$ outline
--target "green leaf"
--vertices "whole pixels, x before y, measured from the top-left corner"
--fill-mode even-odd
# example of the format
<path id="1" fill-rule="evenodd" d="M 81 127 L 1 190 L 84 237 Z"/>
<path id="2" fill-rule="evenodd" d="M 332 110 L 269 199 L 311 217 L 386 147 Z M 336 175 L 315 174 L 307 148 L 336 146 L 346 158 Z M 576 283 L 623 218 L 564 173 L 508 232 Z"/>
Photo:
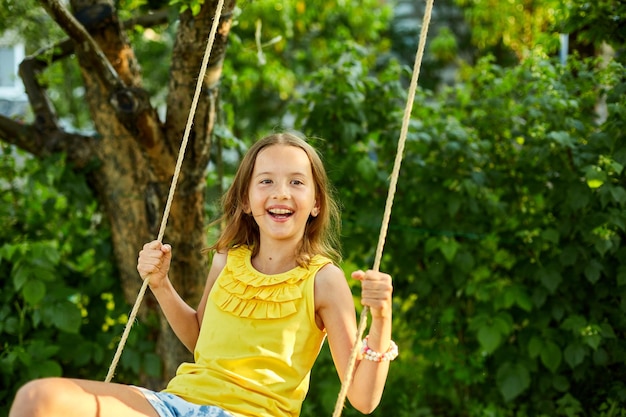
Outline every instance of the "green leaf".
<path id="1" fill-rule="evenodd" d="M 586 344 L 594 350 L 598 348 L 602 341 L 602 336 L 599 334 L 589 334 L 591 335 L 586 335 L 583 339 L 585 343 Z"/>
<path id="2" fill-rule="evenodd" d="M 93 344 L 87 342 L 83 342 L 78 344 L 74 350 L 72 357 L 73 363 L 77 366 L 83 366 L 87 365 L 92 357 L 93 353 L 93 348 L 94 348 Z"/>
<path id="3" fill-rule="evenodd" d="M 516 298 L 516 302 L 519 307 L 523 310 L 527 312 L 529 312 L 532 310 L 533 306 L 532 300 L 530 296 L 525 292 L 520 292 Z"/>
<path id="4" fill-rule="evenodd" d="M 612 338 L 610 339 L 616 338 L 616 336 L 612 326 L 608 323 L 603 323 L 599 326 L 601 331 L 602 337 L 607 338 Z"/>
<path id="5" fill-rule="evenodd" d="M 25 352 L 23 348 L 21 348 L 15 352 L 19 360 L 26 368 L 30 368 L 33 364 L 34 360 L 33 356 Z"/>
<path id="6" fill-rule="evenodd" d="M 22 294 L 26 302 L 31 305 L 35 305 L 41 301 L 45 295 L 46 291 L 46 287 L 44 282 L 34 279 L 30 279 L 32 280 L 28 280 L 22 289 Z"/>
<path id="7" fill-rule="evenodd" d="M 456 214 L 459 210 L 461 206 L 462 202 L 461 198 L 456 193 L 451 195 L 450 196 L 447 201 L 448 215 L 451 217 L 455 216 Z"/>
<path id="8" fill-rule="evenodd" d="M 583 316 L 579 315 L 571 315 L 566 318 L 561 325 L 561 328 L 572 331 L 575 334 L 579 334 L 581 330 L 587 326 L 587 320 Z"/>
<path id="9" fill-rule="evenodd" d="M 45 314 L 48 322 L 52 324 L 59 329 L 71 333 L 76 333 L 79 329 L 82 323 L 82 319 L 80 311 L 76 305 L 68 301 L 61 301 L 49 306 L 45 307 Z"/>
<path id="10" fill-rule="evenodd" d="M 532 298 L 534 305 L 538 308 L 542 307 L 545 303 L 547 299 L 548 295 L 547 290 L 541 287 L 536 287 L 538 288 L 535 288 L 532 294 Z"/>
<path id="11" fill-rule="evenodd" d="M 14 266 L 12 273 L 12 278 L 15 290 L 19 291 L 28 280 L 32 272 L 28 266 L 21 262 L 17 262 Z"/>
<path id="12" fill-rule="evenodd" d="M 17 317 L 11 316 L 6 319 L 2 324 L 2 332 L 6 333 L 7 334 L 15 335 L 19 334 L 20 330 L 20 323 Z"/>
<path id="13" fill-rule="evenodd" d="M 530 358 L 535 358 L 540 355 L 544 345 L 544 343 L 542 339 L 536 336 L 532 336 L 528 344 L 528 350 Z"/>
<path id="14" fill-rule="evenodd" d="M 593 352 L 593 363 L 596 365 L 604 367 L 605 366 L 609 363 L 609 357 L 606 350 L 602 348 L 599 348 Z"/>
<path id="15" fill-rule="evenodd" d="M 592 259 L 585 268 L 584 273 L 587 279 L 590 283 L 595 284 L 599 280 L 603 266 L 601 263 L 594 259 Z"/>
<path id="16" fill-rule="evenodd" d="M 562 392 L 566 392 L 570 389 L 570 384 L 568 379 L 562 375 L 555 375 L 553 379 L 553 387 L 558 391 Z"/>
<path id="17" fill-rule="evenodd" d="M 538 273 L 540 281 L 543 285 L 550 293 L 554 293 L 562 281 L 562 277 L 560 273 L 554 270 L 542 268 Z"/>
<path id="18" fill-rule="evenodd" d="M 475 266 L 475 260 L 471 252 L 465 250 L 461 252 L 457 252 L 457 255 L 455 259 L 455 264 L 458 269 L 463 272 L 464 277 L 464 281 L 466 280 L 469 273 Z"/>
<path id="19" fill-rule="evenodd" d="M 562 360 L 562 355 L 561 350 L 557 344 L 549 340 L 544 346 L 540 354 L 541 361 L 545 367 L 554 373 L 558 368 Z"/>
<path id="20" fill-rule="evenodd" d="M 105 352 L 103 348 L 98 344 L 94 344 L 93 347 L 93 353 L 92 351 L 93 360 L 95 363 L 100 364 L 103 362 Z"/>
<path id="21" fill-rule="evenodd" d="M 37 242 L 31 245 L 30 250 L 31 254 L 31 263 L 45 269 L 51 269 L 59 263 L 60 259 L 60 254 L 58 250 L 58 243 L 55 241 L 45 241 L 41 242 Z"/>
<path id="22" fill-rule="evenodd" d="M 8 244 L 3 244 L 1 248 L 0 246 L 0 258 L 7 259 L 5 260 L 11 261 L 15 252 L 19 249 L 19 245 L 15 245 L 6 243 Z"/>
<path id="23" fill-rule="evenodd" d="M 557 321 L 561 321 L 565 312 L 565 311 L 562 305 L 558 304 L 553 304 L 552 307 L 552 317 Z"/>
<path id="24" fill-rule="evenodd" d="M 504 336 L 508 335 L 512 331 L 513 320 L 509 314 L 505 312 L 499 312 L 493 319 L 493 324 L 496 329 Z"/>
<path id="25" fill-rule="evenodd" d="M 200 13 L 201 8 L 201 4 L 197 3 L 193 3 L 191 7 L 193 15 L 196 16 Z"/>
<path id="26" fill-rule="evenodd" d="M 29 356 L 36 360 L 48 359 L 54 355 L 59 351 L 60 347 L 57 345 L 53 344 L 49 341 L 45 341 L 40 339 L 35 339 L 27 348 L 27 352 Z"/>
<path id="27" fill-rule="evenodd" d="M 502 339 L 502 335 L 495 325 L 484 325 L 478 330 L 477 337 L 480 344 L 484 351 L 488 353 L 492 353 L 500 344 Z"/>
<path id="28" fill-rule="evenodd" d="M 566 199 L 568 208 L 574 211 L 579 210 L 585 207 L 589 204 L 590 196 L 590 191 L 588 187 L 584 187 L 584 185 L 578 186 L 575 184 L 569 187 Z"/>
<path id="29" fill-rule="evenodd" d="M 616 202 L 622 205 L 626 204 L 626 191 L 623 187 L 615 186 L 611 186 L 610 188 L 609 186 L 609 191 Z"/>
<path id="30" fill-rule="evenodd" d="M 62 375 L 62 369 L 59 363 L 53 360 L 46 360 L 36 364 L 37 371 L 38 377 L 58 377 Z"/>
<path id="31" fill-rule="evenodd" d="M 553 140 L 559 144 L 563 146 L 571 148 L 575 146 L 575 141 L 569 133 L 564 131 L 552 131 L 547 136 L 548 138 Z"/>
<path id="32" fill-rule="evenodd" d="M 426 241 L 424 250 L 427 255 L 436 249 L 439 248 L 440 242 L 439 244 L 439 239 L 435 237 L 431 237 Z"/>
<path id="33" fill-rule="evenodd" d="M 586 355 L 586 350 L 584 346 L 577 342 L 570 344 L 565 348 L 564 354 L 565 360 L 571 368 L 575 368 L 577 366 L 582 363 Z"/>
<path id="34" fill-rule="evenodd" d="M 502 266 L 508 270 L 515 264 L 516 258 L 512 254 L 505 250 L 499 249 L 495 254 L 493 259 L 496 264 Z"/>
<path id="35" fill-rule="evenodd" d="M 569 245 L 562 250 L 559 258 L 561 262 L 564 266 L 570 266 L 574 264 L 578 260 L 579 254 L 577 246 Z"/>
<path id="36" fill-rule="evenodd" d="M 147 375 L 154 377 L 160 377 L 162 369 L 161 365 L 161 361 L 159 356 L 153 353 L 146 353 L 144 356 L 144 368 Z"/>
<path id="37" fill-rule="evenodd" d="M 602 186 L 606 181 L 607 177 L 605 172 L 599 167 L 595 166 L 588 166 L 585 170 L 585 175 L 587 182 L 588 187 L 592 189 L 598 188 Z"/>
<path id="38" fill-rule="evenodd" d="M 515 285 L 505 289 L 504 295 L 505 303 L 505 307 L 509 307 L 516 304 L 526 312 L 531 312 L 533 304 L 530 296 L 526 292 L 524 287 L 519 285 Z"/>
<path id="39" fill-rule="evenodd" d="M 594 246 L 595 248 L 602 257 L 610 250 L 614 247 L 613 242 L 611 239 L 602 237 L 595 242 Z"/>
<path id="40" fill-rule="evenodd" d="M 517 397 L 526 390 L 527 390 L 530 385 L 530 373 L 526 368 L 519 364 L 513 364 L 506 362 L 498 369 L 496 377 L 496 382 L 501 393 L 505 400 L 506 401 L 511 401 Z"/>
<path id="41" fill-rule="evenodd" d="M 125 369 L 129 369 L 136 373 L 140 372 L 141 365 L 140 356 L 136 350 L 132 349 L 125 349 L 124 353 L 121 357 L 121 363 Z"/>
<path id="42" fill-rule="evenodd" d="M 617 282 L 617 285 L 620 286 L 626 285 L 626 267 L 624 266 L 620 266 L 618 270 L 616 278 Z"/>
<path id="43" fill-rule="evenodd" d="M 439 248 L 445 259 L 450 263 L 453 261 L 457 252 L 460 247 L 459 243 L 455 239 L 446 237 L 440 242 Z"/>
<path id="44" fill-rule="evenodd" d="M 623 165 L 618 162 L 613 160 L 610 164 L 611 168 L 618 174 L 621 174 L 624 168 L 624 165 Z"/>
<path id="45" fill-rule="evenodd" d="M 376 178 L 377 172 L 377 168 L 376 163 L 367 155 L 365 155 L 359 159 L 356 164 L 355 168 L 357 172 L 362 178 L 365 181 L 372 181 Z"/>
<path id="46" fill-rule="evenodd" d="M 559 239 L 559 234 L 557 230 L 553 229 L 549 228 L 551 229 L 545 229 L 541 234 L 544 239 L 552 243 L 558 243 Z"/>

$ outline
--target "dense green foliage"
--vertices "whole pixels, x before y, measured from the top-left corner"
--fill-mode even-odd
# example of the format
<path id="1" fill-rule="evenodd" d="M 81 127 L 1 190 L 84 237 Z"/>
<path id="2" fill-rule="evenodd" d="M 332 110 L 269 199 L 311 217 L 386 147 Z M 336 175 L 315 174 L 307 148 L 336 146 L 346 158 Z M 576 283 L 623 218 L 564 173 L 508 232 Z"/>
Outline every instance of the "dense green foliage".
<path id="1" fill-rule="evenodd" d="M 394 274 L 399 316 L 394 332 L 406 351 L 392 371 L 390 384 L 379 415 L 419 415 L 477 416 L 485 414 L 501 416 L 599 415 L 626 403 L 625 358 L 626 252 L 622 242 L 626 234 L 626 139 L 624 135 L 624 68 L 617 63 L 599 71 L 591 61 L 565 68 L 543 60 L 529 60 L 507 71 L 486 60 L 466 72 L 464 84 L 436 96 L 423 92 L 414 108 L 414 120 L 404 161 L 382 268 Z M 348 260 L 359 265 L 371 260 L 386 191 L 386 178 L 392 164 L 400 114 L 389 78 L 370 76 L 352 59 L 320 71 L 313 80 L 301 126 L 308 132 L 335 140 L 320 143 L 344 204 L 344 231 Z M 608 119 L 598 127 L 594 107 L 605 92 L 608 97 Z M 332 401 L 336 387 L 316 386 L 321 403 Z"/>
<path id="2" fill-rule="evenodd" d="M 372 52 L 383 54 L 389 49 L 389 40 L 384 37 L 391 14 L 389 6 L 381 7 L 378 0 L 365 0 L 361 2 L 315 0 L 311 1 L 273 1 L 245 2 L 237 17 L 231 37 L 222 83 L 222 118 L 225 125 L 237 136 L 245 139 L 256 138 L 276 126 L 290 124 L 289 103 L 299 96 L 299 90 L 314 70 L 340 59 L 346 49 L 362 48 L 361 60 L 371 61 L 380 58 Z"/>
<path id="3" fill-rule="evenodd" d="M 545 57 L 553 35 L 538 49 L 527 43 L 521 65 L 506 67 L 488 57 L 475 65 L 461 67 L 458 85 L 438 91 L 418 91 L 381 269 L 394 274 L 395 302 L 394 337 L 400 346 L 400 357 L 393 363 L 385 396 L 375 416 L 626 416 L 626 102 L 625 67 L 613 61 L 607 67 L 572 56 L 566 68 Z M 343 205 L 344 269 L 366 268 L 372 263 L 407 90 L 403 82 L 409 72 L 389 55 L 390 9 L 377 7 L 378 1 L 319 2 L 245 2 L 237 17 L 224 74 L 221 123 L 216 133 L 224 149 L 238 150 L 276 126 L 289 125 L 313 137 L 324 158 Z M 73 173 L 60 157 L 38 162 L 3 146 L 0 162 L 0 283 L 0 382 L 0 417 L 19 384 L 42 375 L 63 375 L 103 379 L 128 310 L 116 281 L 107 231 L 82 175 Z M 159 372 L 148 321 L 134 327 L 116 379 L 133 384 L 139 371 L 154 375 Z M 326 348 L 313 371 L 312 387 L 302 412 L 304 417 L 331 414 L 340 386 Z M 502 9 L 485 7 L 485 2 L 465 2 L 468 15 L 512 33 L 521 28 L 497 26 Z M 586 28 L 585 19 L 601 21 L 604 1 L 588 5 L 593 12 L 580 13 L 583 1 L 571 10 L 570 27 Z M 223 184 L 213 167 L 208 176 L 209 204 L 226 184 L 233 165 L 225 165 Z M 138 54 L 145 60 L 163 45 L 142 40 Z M 599 30 L 584 36 L 617 45 L 620 41 Z M 599 117 L 596 110 L 606 102 L 606 117 Z M 360 415 L 348 406 L 343 416 Z M 544 1 L 541 7 L 556 7 L 556 2 Z M 553 19 L 533 27 L 539 32 Z"/>
<path id="4" fill-rule="evenodd" d="M 123 299 L 115 271 L 107 229 L 82 175 L 75 174 L 60 157 L 37 161 L 2 144 L 0 152 L 0 281 L 2 288 L 0 296 L 0 384 L 0 416 L 5 416 L 16 389 L 29 380 L 40 377 L 66 375 L 103 380 L 125 322 L 128 308 Z M 129 382 L 137 381 L 140 371 L 155 376 L 160 375 L 160 361 L 155 352 L 148 325 L 136 325 L 120 366 L 117 377 Z"/>

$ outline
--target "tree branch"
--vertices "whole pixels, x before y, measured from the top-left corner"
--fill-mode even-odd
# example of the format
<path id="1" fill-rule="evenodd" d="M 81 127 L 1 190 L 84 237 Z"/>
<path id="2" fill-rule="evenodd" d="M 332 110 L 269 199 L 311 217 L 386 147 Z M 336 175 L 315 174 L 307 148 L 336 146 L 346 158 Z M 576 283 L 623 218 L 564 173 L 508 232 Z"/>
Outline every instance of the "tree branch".
<path id="1" fill-rule="evenodd" d="M 52 104 L 45 92 L 45 88 L 38 81 L 38 74 L 42 72 L 50 63 L 59 59 L 59 56 L 63 57 L 68 55 L 73 50 L 73 46 L 69 43 L 62 43 L 59 48 L 47 49 L 42 52 L 38 52 L 34 55 L 26 58 L 19 64 L 19 75 L 24 85 L 32 109 L 35 115 L 34 125 L 41 130 L 55 131 L 59 129 L 57 116 Z M 51 59 L 41 59 L 42 56 L 46 57 L 51 53 Z"/>
<path id="2" fill-rule="evenodd" d="M 149 95 L 146 91 L 130 82 L 130 77 L 119 74 L 88 30 L 99 30 L 109 23 L 114 10 L 106 5 L 81 8 L 74 17 L 58 0 L 40 0 L 47 11 L 71 38 L 38 53 L 37 56 L 52 54 L 52 60 L 33 59 L 33 64 L 25 63 L 25 68 L 34 67 L 30 74 L 34 74 L 35 60 L 39 63 L 37 69 L 41 70 L 50 63 L 70 55 L 76 47 L 80 47 L 84 61 L 90 66 L 89 72 L 102 82 L 103 91 L 108 91 L 110 105 L 115 109 L 118 120 L 148 149 L 152 149 L 159 154 L 163 152 L 161 128 L 156 111 L 152 108 Z M 24 78 L 24 83 L 31 85 L 29 96 L 40 123 L 49 127 L 56 126 L 51 105 L 47 101 L 42 88 L 34 80 L 28 81 Z M 122 24 L 122 28 L 131 28 L 135 25 L 150 26 L 167 23 L 168 15 L 166 10 L 162 10 L 127 21 Z"/>
<path id="3" fill-rule="evenodd" d="M 0 137 L 4 141 L 14 145 L 38 157 L 43 157 L 60 152 L 66 153 L 69 161 L 77 168 L 82 168 L 92 162 L 95 154 L 93 148 L 94 137 L 77 134 L 69 133 L 56 129 L 50 131 L 41 129 L 37 126 L 29 124 L 24 124 L 7 117 L 0 115 Z"/>
<path id="4" fill-rule="evenodd" d="M 167 9 L 160 9 L 162 10 L 157 10 L 148 14 L 129 19 L 122 23 L 124 29 L 130 29 L 136 25 L 146 28 L 156 26 L 167 23 L 169 15 Z"/>
<path id="5" fill-rule="evenodd" d="M 47 63 L 53 63 L 66 57 L 74 53 L 75 51 L 74 39 L 67 38 L 53 45 L 38 51 L 33 55 L 38 56 L 46 56 L 51 58 L 45 61 Z M 148 28 L 164 24 L 168 22 L 168 14 L 167 10 L 158 10 L 149 14 L 143 15 L 129 19 L 123 22 L 122 23 L 124 29 L 130 29 L 137 25 L 146 28 Z"/>
<path id="6" fill-rule="evenodd" d="M 32 124 L 23 124 L 0 114 L 0 138 L 36 156 L 41 157 L 57 152 L 65 152 L 72 163 L 78 167 L 84 166 L 94 158 L 91 137 L 67 133 L 60 128 L 56 112 L 45 91 L 45 87 L 38 82 L 38 75 L 53 63 L 68 57 L 75 52 L 77 41 L 96 46 L 88 49 L 96 52 L 97 62 L 104 62 L 104 65 L 98 65 L 99 73 L 112 73 L 115 77 L 105 76 L 104 81 L 115 84 L 109 101 L 115 107 L 122 122 L 133 131 L 139 130 L 149 132 L 159 130 L 150 116 L 153 112 L 145 104 L 150 102 L 146 92 L 138 88 L 128 88 L 124 86 L 102 51 L 82 25 L 56 0 L 41 0 L 51 7 L 45 7 L 48 11 L 70 36 L 78 36 L 77 39 L 70 38 L 38 51 L 24 60 L 19 67 L 19 74 L 23 82 L 35 118 Z M 169 22 L 167 10 L 159 11 L 127 20 L 122 24 L 125 30 L 137 25 L 151 27 Z M 157 153 L 163 152 L 162 146 L 155 146 L 153 135 L 139 135 L 140 140 L 148 141 L 143 145 Z M 139 114 L 138 120 L 132 116 Z"/>
<path id="7" fill-rule="evenodd" d="M 39 0 L 47 12 L 68 35 L 74 43 L 81 46 L 94 69 L 94 73 L 99 74 L 101 80 L 109 90 L 114 91 L 124 88 L 124 84 L 111 64 L 99 46 L 83 26 L 67 9 L 59 0 Z"/>
<path id="8" fill-rule="evenodd" d="M 58 118 L 53 106 L 45 92 L 45 88 L 38 81 L 38 74 L 46 68 L 50 62 L 69 55 L 73 49 L 73 45 L 69 43 L 63 43 L 58 47 L 45 53 L 51 53 L 51 61 L 42 59 L 40 54 L 28 57 L 20 63 L 19 74 L 22 79 L 32 109 L 34 113 L 34 122 L 27 125 L 0 115 L 0 134 L 4 140 L 19 147 L 36 156 L 43 157 L 56 152 L 65 152 L 68 156 L 68 160 L 78 167 L 84 167 L 93 157 L 93 149 L 87 145 L 89 137 L 76 134 L 69 134 L 61 129 L 58 123 Z"/>
<path id="9" fill-rule="evenodd" d="M 37 75 L 45 70 L 49 65 L 69 56 L 75 51 L 75 44 L 73 39 L 66 39 L 49 47 L 39 50 L 35 54 L 24 59 L 19 68 L 19 75 L 23 82 L 32 109 L 35 114 L 35 123 L 40 130 L 58 130 L 58 119 L 52 105 L 44 91 L 44 87 L 39 83 Z M 137 25 L 149 27 L 168 22 L 168 15 L 166 10 L 160 10 L 153 13 L 137 17 L 123 22 L 123 27 L 127 29 Z M 113 104 L 117 105 L 125 100 L 120 100 L 119 96 L 129 96 L 123 90 L 119 90 L 112 96 Z M 118 108 L 128 117 L 128 107 L 132 105 L 126 100 L 126 107 L 122 106 Z"/>

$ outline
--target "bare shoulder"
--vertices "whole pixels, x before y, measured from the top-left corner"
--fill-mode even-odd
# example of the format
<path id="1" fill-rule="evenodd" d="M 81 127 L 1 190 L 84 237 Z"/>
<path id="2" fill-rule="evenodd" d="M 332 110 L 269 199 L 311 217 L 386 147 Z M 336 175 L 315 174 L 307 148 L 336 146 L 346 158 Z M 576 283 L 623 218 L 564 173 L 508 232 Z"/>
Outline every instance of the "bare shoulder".
<path id="1" fill-rule="evenodd" d="M 315 278 L 315 298 L 316 310 L 329 306 L 336 306 L 337 301 L 349 299 L 352 302 L 350 289 L 343 271 L 337 266 L 333 264 L 327 264 L 319 270 Z"/>
<path id="2" fill-rule="evenodd" d="M 210 269 L 206 281 L 204 291 L 197 309 L 197 315 L 200 325 L 202 322 L 204 312 L 209 294 L 211 290 L 219 275 L 224 268 L 226 264 L 227 258 L 227 252 L 216 252 L 213 256 Z"/>
<path id="3" fill-rule="evenodd" d="M 223 252 L 216 252 L 213 256 L 207 280 L 206 286 L 210 289 L 216 280 L 219 275 L 226 265 L 227 261 L 227 252 L 225 251 Z"/>
<path id="4" fill-rule="evenodd" d="M 319 285 L 320 289 L 325 288 L 333 288 L 338 285 L 346 284 L 346 279 L 343 271 L 335 264 L 329 263 L 322 267 L 317 273 L 315 279 L 316 289 Z"/>
<path id="5" fill-rule="evenodd" d="M 227 258 L 227 253 L 228 252 L 225 251 L 221 252 L 216 252 L 213 256 L 211 264 L 211 269 L 213 270 L 217 270 L 218 272 L 222 270 L 226 264 Z"/>
<path id="6" fill-rule="evenodd" d="M 316 320 L 319 329 L 323 329 L 327 332 L 328 340 L 335 359 L 339 358 L 343 364 L 345 354 L 350 352 L 352 346 L 351 337 L 355 333 L 356 323 L 354 301 L 350 287 L 343 271 L 335 265 L 328 264 L 318 272 L 315 281 L 315 298 Z"/>

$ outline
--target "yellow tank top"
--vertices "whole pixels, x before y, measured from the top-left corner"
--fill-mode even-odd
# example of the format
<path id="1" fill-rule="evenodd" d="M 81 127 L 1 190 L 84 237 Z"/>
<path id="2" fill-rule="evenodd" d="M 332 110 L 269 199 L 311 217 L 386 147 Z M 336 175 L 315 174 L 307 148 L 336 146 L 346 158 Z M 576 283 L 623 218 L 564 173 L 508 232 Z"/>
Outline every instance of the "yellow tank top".
<path id="1" fill-rule="evenodd" d="M 226 265 L 217 279 L 210 293 L 194 354 L 195 363 L 183 363 L 165 390 L 193 403 L 219 406 L 237 416 L 256 417 L 297 417 L 309 386 L 310 371 L 324 341 L 325 333 L 318 328 L 315 321 L 314 278 L 320 268 L 332 261 L 320 255 L 314 256 L 307 268 L 297 267 L 282 274 L 266 275 L 255 270 L 251 262 L 251 250 L 242 246 L 229 250 Z"/>

